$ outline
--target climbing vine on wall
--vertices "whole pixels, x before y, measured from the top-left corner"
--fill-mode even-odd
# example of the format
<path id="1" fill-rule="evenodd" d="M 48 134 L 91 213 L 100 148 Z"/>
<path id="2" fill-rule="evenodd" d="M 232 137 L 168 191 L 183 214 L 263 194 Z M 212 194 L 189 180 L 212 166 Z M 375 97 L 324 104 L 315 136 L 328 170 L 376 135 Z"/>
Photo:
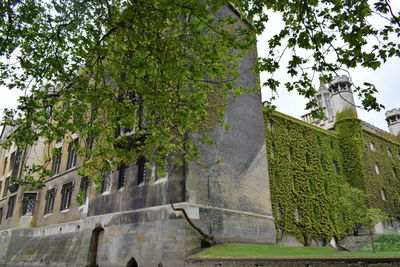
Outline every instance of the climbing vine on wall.
<path id="1" fill-rule="evenodd" d="M 290 234 L 295 236 L 306 245 L 312 240 L 328 240 L 333 237 L 340 238 L 350 232 L 356 223 L 362 221 L 367 206 L 371 208 L 378 208 L 386 212 L 393 219 L 400 219 L 400 143 L 394 138 L 386 138 L 382 134 L 376 133 L 363 127 L 362 121 L 356 118 L 356 114 L 350 110 L 346 110 L 336 115 L 335 132 L 327 131 L 267 108 L 264 110 L 268 163 L 271 185 L 271 195 L 276 227 L 278 231 L 278 239 L 285 234 Z"/>
<path id="2" fill-rule="evenodd" d="M 362 190 L 365 190 L 364 180 L 362 165 L 362 160 L 364 148 L 364 141 L 362 131 L 361 121 L 356 118 L 344 118 L 346 119 L 338 120 L 335 124 L 335 129 L 338 134 L 339 142 L 342 155 L 343 164 L 344 170 L 344 174 L 346 178 L 350 185 L 354 186 Z"/>
<path id="3" fill-rule="evenodd" d="M 363 156 L 364 176 L 367 177 L 366 182 L 366 190 L 368 194 L 368 200 L 369 206 L 384 210 L 391 218 L 400 219 L 400 154 L 400 144 L 389 140 L 374 134 L 364 129 L 363 133 L 365 142 L 364 143 L 365 151 Z"/>
<path id="4" fill-rule="evenodd" d="M 357 206 L 362 206 L 364 202 L 363 194 L 361 190 L 349 186 L 346 182 L 341 152 L 338 137 L 333 133 L 308 124 L 277 112 L 265 109 L 264 113 L 266 133 L 268 163 L 271 185 L 271 195 L 276 227 L 280 234 L 290 234 L 296 236 L 298 240 L 307 245 L 312 240 L 329 240 L 335 237 L 340 238 L 352 229 L 356 220 Z M 278 239 L 282 236 L 278 234 Z"/>

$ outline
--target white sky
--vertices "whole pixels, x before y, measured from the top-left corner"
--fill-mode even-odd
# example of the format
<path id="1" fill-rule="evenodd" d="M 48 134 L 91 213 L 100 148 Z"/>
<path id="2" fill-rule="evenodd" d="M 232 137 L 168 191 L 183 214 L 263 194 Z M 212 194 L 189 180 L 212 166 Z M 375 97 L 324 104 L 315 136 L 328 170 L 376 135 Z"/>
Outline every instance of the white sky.
<path id="1" fill-rule="evenodd" d="M 395 108 L 400 108 L 399 102 L 400 96 L 399 88 L 400 89 L 399 79 L 400 75 L 400 58 L 392 58 L 375 71 L 369 69 L 359 68 L 350 71 L 350 73 L 353 83 L 360 86 L 365 82 L 369 82 L 374 84 L 379 92 L 376 95 L 378 103 L 383 104 L 386 108 L 380 112 L 372 111 L 368 112 L 362 109 L 357 109 L 359 118 L 372 124 L 384 130 L 388 131 L 387 124 L 385 120 L 385 111 Z M 300 119 L 301 116 L 309 112 L 305 110 L 306 99 L 295 92 L 288 92 L 283 85 L 289 78 L 284 69 L 275 74 L 274 78 L 278 79 L 282 84 L 278 91 L 278 95 L 272 102 L 280 112 L 290 115 L 296 118 Z M 267 55 L 267 51 L 263 46 L 271 36 L 279 31 L 282 25 L 279 14 L 270 14 L 270 28 L 266 29 L 265 33 L 258 37 L 258 55 L 262 57 Z M 268 88 L 262 88 L 263 101 L 270 100 L 271 92 Z M 400 9 L 400 1 L 396 0 L 391 2 L 392 7 L 397 13 Z M 261 83 L 267 80 L 271 74 L 261 73 Z M 371 21 L 375 27 L 382 25 L 382 20 L 375 19 Z M 356 105 L 362 105 L 356 94 L 354 96 Z M 319 82 L 316 80 L 314 85 L 317 90 L 319 86 Z M 400 43 L 400 38 L 397 42 Z"/>
<path id="2" fill-rule="evenodd" d="M 363 82 L 371 82 L 377 87 L 378 91 L 376 95 L 378 102 L 385 106 L 385 110 L 380 112 L 373 111 L 367 112 L 364 110 L 358 109 L 359 118 L 387 131 L 387 126 L 384 113 L 387 110 L 394 108 L 400 108 L 398 87 L 400 87 L 399 82 L 400 70 L 400 58 L 393 58 L 376 71 L 359 68 L 351 72 L 352 79 L 354 84 L 362 85 Z M 305 108 L 306 99 L 299 95 L 293 91 L 288 93 L 283 86 L 278 92 L 279 96 L 272 103 L 277 106 L 277 110 L 297 118 L 306 113 Z M 24 95 L 22 91 L 10 90 L 0 87 L 0 115 L 2 115 L 4 108 L 15 108 L 17 104 L 17 100 L 20 95 Z M 272 15 L 269 25 L 273 28 L 267 28 L 265 34 L 259 36 L 258 51 L 259 56 L 266 55 L 265 46 L 268 36 L 272 36 L 281 26 L 280 18 L 276 15 Z M 282 85 L 288 80 L 288 76 L 284 70 L 275 75 L 281 82 Z M 263 88 L 262 91 L 263 100 L 269 100 L 271 93 L 267 88 Z M 396 10 L 400 10 L 400 1 L 397 0 L 392 3 Z M 261 75 L 261 82 L 265 81 L 269 76 L 263 72 Z M 360 105 L 360 100 L 355 96 L 356 105 Z M 319 84 L 315 84 L 317 89 Z"/>

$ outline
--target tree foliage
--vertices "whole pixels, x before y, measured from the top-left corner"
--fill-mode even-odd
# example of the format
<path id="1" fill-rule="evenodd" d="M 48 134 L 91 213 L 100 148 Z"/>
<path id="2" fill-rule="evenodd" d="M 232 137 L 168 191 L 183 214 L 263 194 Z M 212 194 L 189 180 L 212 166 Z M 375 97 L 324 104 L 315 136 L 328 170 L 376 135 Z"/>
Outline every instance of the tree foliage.
<path id="1" fill-rule="evenodd" d="M 8 147 L 13 141 L 22 149 L 35 144 L 41 138 L 50 145 L 64 137 L 70 141 L 72 133 L 76 133 L 85 141 L 79 143 L 79 152 L 85 160 L 83 171 L 91 174 L 109 170 L 121 162 L 130 163 L 142 155 L 163 165 L 168 155 L 172 155 L 175 162 L 198 159 L 198 141 L 211 143 L 206 135 L 196 142 L 188 133 L 200 131 L 211 115 L 221 119 L 228 95 L 238 96 L 242 90 L 236 86 L 238 59 L 255 45 L 255 36 L 274 23 L 268 21 L 268 10 L 281 13 L 284 21 L 283 29 L 268 41 L 269 56 L 259 60 L 256 70 L 274 73 L 281 65 L 281 59 L 285 51 L 291 53 L 287 68 L 288 74 L 299 79 L 285 84 L 288 90 L 296 90 L 307 98 L 314 94 L 311 73 L 320 73 L 323 81 L 328 83 L 339 69 L 361 66 L 376 69 L 389 58 L 400 55 L 399 44 L 391 39 L 399 36 L 399 14 L 394 13 L 388 0 L 379 0 L 371 6 L 367 0 L 284 1 L 256 0 L 247 1 L 237 0 L 230 2 L 243 14 L 240 22 L 231 16 L 222 16 L 220 10 L 229 2 L 217 0 L 137 0 L 55 0 L 49 1 L 27 0 L 10 0 L 0 2 L 0 57 L 0 85 L 27 92 L 16 110 L 7 110 L 3 123 L 18 128 L 2 146 Z M 367 83 L 365 88 L 357 87 L 358 94 L 364 97 L 363 104 L 368 109 L 380 109 L 372 94 L 377 90 Z M 386 18 L 386 25 L 379 30 L 367 22 L 373 13 Z M 280 82 L 271 78 L 264 85 L 275 91 Z M 48 173 L 32 165 L 31 173 L 42 173 L 42 180 Z M 215 93 L 222 100 L 216 105 L 210 104 Z M 376 37 L 378 43 L 370 46 L 367 41 L 370 36 Z M 132 130 L 136 133 L 132 135 L 121 134 Z M 312 109 L 316 103 L 310 102 L 307 107 Z M 93 141 L 94 149 L 88 149 Z M 34 176 L 26 175 L 27 181 Z M 50 162 L 50 156 L 43 165 Z"/>
<path id="2" fill-rule="evenodd" d="M 268 41 L 269 56 L 259 60 L 259 70 L 268 72 L 272 74 L 283 65 L 282 60 L 287 53 L 290 60 L 285 64 L 289 76 L 294 78 L 294 82 L 286 82 L 285 86 L 289 91 L 297 90 L 301 96 L 310 97 L 317 92 L 312 87 L 313 75 L 319 75 L 322 82 L 328 85 L 339 71 L 347 71 L 358 66 L 374 69 L 378 68 L 390 58 L 400 56 L 400 46 L 399 42 L 400 30 L 400 13 L 395 12 L 389 0 L 378 0 L 373 2 L 366 0 L 328 0 L 320 1 L 314 0 L 308 1 L 298 0 L 280 1 L 254 0 L 250 1 L 240 1 L 239 7 L 254 23 L 256 29 L 260 32 L 264 30 L 268 31 L 269 27 L 274 25 L 274 21 L 269 21 L 270 11 L 280 13 L 284 23 L 281 30 Z M 363 86 L 355 85 L 355 90 L 362 99 L 362 106 L 368 110 L 373 109 L 378 110 L 384 106 L 377 103 L 374 94 L 377 90 L 373 84 L 365 82 Z M 275 91 L 281 82 L 271 76 L 264 85 Z M 314 109 L 318 106 L 313 100 L 307 104 L 307 109 Z M 381 20 L 377 23 L 377 17 Z"/>

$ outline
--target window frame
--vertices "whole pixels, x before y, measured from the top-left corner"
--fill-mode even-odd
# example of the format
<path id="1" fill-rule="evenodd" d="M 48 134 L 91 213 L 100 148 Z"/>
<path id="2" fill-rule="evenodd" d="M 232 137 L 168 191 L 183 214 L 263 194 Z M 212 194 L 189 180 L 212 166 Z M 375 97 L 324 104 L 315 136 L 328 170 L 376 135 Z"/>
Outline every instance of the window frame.
<path id="1" fill-rule="evenodd" d="M 59 155 L 53 155 L 52 160 L 52 167 L 53 175 L 59 174 L 60 172 L 61 163 L 62 155 L 62 147 L 58 147 L 54 149 L 60 150 L 59 151 Z"/>
<path id="2" fill-rule="evenodd" d="M 101 195 L 102 194 L 111 191 L 112 185 L 112 172 L 107 172 L 109 173 L 102 174 L 103 179 L 101 183 L 100 190 Z"/>
<path id="3" fill-rule="evenodd" d="M 7 210 L 6 219 L 11 219 L 13 217 L 16 204 L 16 197 L 17 195 L 15 194 L 11 196 L 10 196 L 8 200 L 7 206 L 8 206 Z"/>
<path id="4" fill-rule="evenodd" d="M 144 157 L 140 157 L 137 161 L 137 184 L 138 186 L 143 185 L 145 184 L 146 178 L 147 169 L 146 166 L 147 161 Z"/>
<path id="5" fill-rule="evenodd" d="M 72 196 L 74 189 L 74 181 L 69 181 L 71 182 L 64 183 L 62 186 L 61 194 L 60 211 L 62 211 L 69 210 L 71 203 Z"/>
<path id="6" fill-rule="evenodd" d="M 90 179 L 86 176 L 85 176 L 81 178 L 80 183 L 79 191 L 82 192 L 84 192 L 84 197 L 85 201 L 88 199 L 89 195 Z"/>
<path id="7" fill-rule="evenodd" d="M 45 198 L 46 202 L 45 203 L 44 211 L 44 215 L 51 214 L 54 208 L 54 206 L 56 195 L 56 188 L 52 188 L 48 190 L 47 190 Z"/>
<path id="8" fill-rule="evenodd" d="M 74 138 L 68 145 L 68 152 L 67 165 L 66 169 L 68 170 L 72 168 L 76 167 L 77 159 L 77 147 L 79 144 L 79 138 Z"/>
<path id="9" fill-rule="evenodd" d="M 378 176 L 379 175 L 381 174 L 380 169 L 380 167 L 378 163 L 375 163 L 374 169 L 375 167 L 375 172 Z"/>
<path id="10" fill-rule="evenodd" d="M 4 208 L 2 207 L 0 207 L 0 224 L 1 224 L 3 217 L 4 212 Z"/>
<path id="11" fill-rule="evenodd" d="M 8 188 L 10 184 L 10 176 L 9 176 L 7 177 L 6 177 L 5 181 L 3 194 L 2 196 L 3 198 L 7 196 L 8 194 Z"/>
<path id="12" fill-rule="evenodd" d="M 12 172 L 11 176 L 18 178 L 18 174 L 21 161 L 21 156 L 22 152 L 19 150 L 14 150 L 16 151 L 12 152 L 10 159 L 11 164 L 11 168 Z"/>
<path id="13" fill-rule="evenodd" d="M 372 151 L 376 151 L 376 146 L 374 142 L 370 142 L 370 150 Z"/>
<path id="14" fill-rule="evenodd" d="M 23 193 L 22 204 L 22 216 L 33 215 L 35 208 L 37 200 L 38 193 L 36 192 L 25 192 Z M 29 213 L 28 211 L 28 208 L 31 200 L 32 202 L 33 200 L 33 204 L 31 209 Z"/>
<path id="15" fill-rule="evenodd" d="M 118 187 L 116 188 L 120 189 L 124 187 L 125 186 L 126 178 L 127 174 L 128 166 L 127 166 L 123 163 L 118 166 Z"/>

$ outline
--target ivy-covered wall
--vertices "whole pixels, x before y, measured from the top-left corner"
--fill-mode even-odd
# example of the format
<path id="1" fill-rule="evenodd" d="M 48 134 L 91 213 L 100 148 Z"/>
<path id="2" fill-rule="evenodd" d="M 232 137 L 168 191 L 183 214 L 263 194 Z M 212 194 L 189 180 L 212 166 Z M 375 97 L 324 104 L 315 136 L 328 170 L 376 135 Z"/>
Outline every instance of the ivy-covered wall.
<path id="1" fill-rule="evenodd" d="M 367 198 L 368 206 L 384 209 L 392 218 L 400 219 L 400 142 L 379 135 L 364 129 L 360 120 L 346 113 L 335 123 L 335 132 L 328 131 L 275 111 L 265 108 L 264 114 L 267 148 L 268 163 L 271 185 L 271 195 L 276 228 L 278 232 L 278 239 L 284 234 L 290 234 L 296 236 L 299 241 L 307 244 L 311 239 L 318 240 L 328 240 L 332 238 L 340 238 L 352 231 L 355 222 L 354 215 L 357 211 L 357 206 L 364 204 L 364 193 Z"/>
<path id="2" fill-rule="evenodd" d="M 368 202 L 369 206 L 382 209 L 393 219 L 400 219 L 400 143 L 382 137 L 367 130 L 363 130 L 364 141 L 363 170 L 365 178 L 366 176 L 365 182 L 366 190 L 369 197 Z"/>
<path id="3" fill-rule="evenodd" d="M 362 163 L 363 159 L 364 141 L 363 134 L 362 125 L 360 120 L 356 118 L 348 118 L 339 120 L 335 124 L 335 128 L 339 141 L 340 148 L 341 150 L 344 169 L 343 170 L 348 183 L 353 186 L 362 190 L 365 190 L 364 181 L 365 180 L 364 176 Z"/>
<path id="4" fill-rule="evenodd" d="M 328 240 L 334 237 L 342 237 L 352 226 L 346 218 L 348 210 L 341 208 L 342 197 L 349 193 L 350 188 L 346 186 L 346 180 L 344 175 L 339 140 L 335 134 L 277 112 L 265 110 L 264 114 L 266 133 L 268 163 L 271 185 L 271 195 L 276 226 L 280 233 L 292 234 L 306 245 L 311 239 L 324 239 Z"/>

